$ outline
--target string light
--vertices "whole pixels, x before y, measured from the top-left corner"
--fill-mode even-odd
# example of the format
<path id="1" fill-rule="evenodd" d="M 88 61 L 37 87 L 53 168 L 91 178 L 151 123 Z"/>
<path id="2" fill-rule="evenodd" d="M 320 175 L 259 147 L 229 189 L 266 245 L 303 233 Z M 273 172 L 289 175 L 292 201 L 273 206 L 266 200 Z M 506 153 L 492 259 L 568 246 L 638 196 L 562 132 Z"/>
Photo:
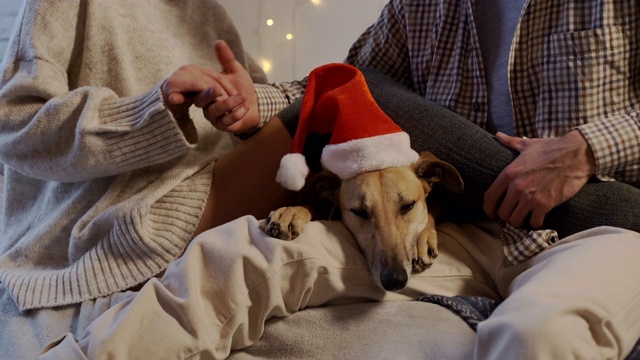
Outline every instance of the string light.
<path id="1" fill-rule="evenodd" d="M 249 36 L 242 35 L 245 39 L 245 45 L 258 64 L 269 77 L 269 81 L 284 81 L 301 78 L 308 73 L 308 65 L 301 62 L 315 62 L 313 56 L 309 56 L 308 51 L 320 51 L 320 49 L 308 49 L 315 39 L 325 36 L 309 25 L 319 24 L 321 20 L 339 11 L 350 11 L 359 17 L 363 17 L 370 13 L 373 18 L 376 14 L 376 10 L 382 9 L 389 0 L 361 0 L 355 1 L 331 0 L 255 0 L 251 1 L 219 0 L 223 4 L 238 13 L 240 17 L 237 25 L 242 30 L 247 30 Z M 357 29 L 346 28 L 346 32 Z M 257 6 L 246 7 L 249 3 Z"/>
<path id="2" fill-rule="evenodd" d="M 272 63 L 270 60 L 263 58 L 262 58 L 259 60 L 261 67 L 266 74 L 269 74 L 271 71 L 272 67 Z"/>
<path id="3" fill-rule="evenodd" d="M 271 76 L 292 78 L 298 78 L 298 47 L 302 45 L 296 43 L 306 36 L 297 33 L 297 26 L 301 26 L 299 13 L 309 17 L 309 11 L 321 11 L 325 6 L 329 6 L 329 2 L 324 0 L 289 0 L 285 2 L 289 5 L 284 8 L 274 5 L 275 2 L 267 0 L 258 0 L 257 19 L 255 33 L 258 40 L 257 47 L 258 62 L 264 71 Z M 285 67 L 290 68 L 291 74 L 287 76 L 280 73 L 286 71 L 282 64 L 290 64 Z M 378 0 L 380 9 L 389 0 Z M 290 50 L 291 54 L 284 62 L 279 58 L 285 56 Z M 269 52 L 274 48 L 279 50 L 276 55 Z M 286 17 L 289 12 L 289 18 Z M 268 45 L 264 44 L 266 40 Z"/>

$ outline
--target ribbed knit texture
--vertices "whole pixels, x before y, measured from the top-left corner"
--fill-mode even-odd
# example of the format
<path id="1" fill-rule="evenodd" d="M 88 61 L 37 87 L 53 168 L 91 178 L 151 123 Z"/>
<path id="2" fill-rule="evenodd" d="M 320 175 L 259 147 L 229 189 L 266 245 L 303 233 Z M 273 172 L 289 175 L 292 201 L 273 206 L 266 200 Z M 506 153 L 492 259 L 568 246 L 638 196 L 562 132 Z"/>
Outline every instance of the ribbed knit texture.
<path id="1" fill-rule="evenodd" d="M 199 220 L 210 186 L 212 167 L 207 167 L 195 176 L 178 185 L 154 204 L 146 213 L 132 213 L 119 220 L 109 234 L 69 267 L 57 270 L 44 269 L 23 271 L 19 269 L 3 272 L 3 281 L 16 299 L 19 307 L 25 309 L 69 304 L 106 295 L 129 288 L 152 276 L 157 274 L 167 267 L 168 263 L 180 255 Z"/>
<path id="2" fill-rule="evenodd" d="M 233 135 L 216 131 L 197 109 L 178 123 L 164 105 L 160 89 L 162 82 L 182 65 L 196 63 L 219 70 L 213 46 L 214 40 L 223 38 L 259 82 L 265 77 L 247 60 L 237 34 L 226 13 L 217 3 L 208 0 L 74 1 L 27 0 L 6 53 L 0 80 L 0 162 L 4 163 L 5 195 L 0 232 L 0 279 L 22 310 L 72 304 L 125 290 L 159 273 L 184 251 L 198 224 L 210 189 L 214 162 L 233 146 Z"/>

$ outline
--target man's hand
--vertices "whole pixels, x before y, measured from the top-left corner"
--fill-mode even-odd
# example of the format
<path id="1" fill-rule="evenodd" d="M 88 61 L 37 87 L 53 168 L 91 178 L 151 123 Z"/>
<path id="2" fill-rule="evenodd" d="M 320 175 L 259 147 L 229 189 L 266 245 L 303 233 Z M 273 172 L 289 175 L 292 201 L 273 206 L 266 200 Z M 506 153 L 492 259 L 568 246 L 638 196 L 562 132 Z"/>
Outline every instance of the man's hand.
<path id="1" fill-rule="evenodd" d="M 514 137 L 501 133 L 496 134 L 497 140 L 503 145 L 521 153 L 512 163 L 504 169 L 484 195 L 484 211 L 491 218 L 498 217 L 516 227 L 521 227 L 527 215 L 531 214 L 530 225 L 534 228 L 540 228 L 546 215 L 550 210 L 574 196 L 595 172 L 595 162 L 593 152 L 579 130 L 574 130 L 559 138 L 535 139 L 525 139 Z"/>
<path id="2" fill-rule="evenodd" d="M 257 96 L 253 82 L 248 72 L 236 59 L 226 42 L 219 40 L 215 43 L 216 56 L 222 67 L 222 73 L 216 75 L 216 79 L 220 86 L 212 88 L 199 94 L 195 99 L 195 105 L 203 109 L 204 115 L 217 129 L 236 133 L 247 131 L 259 125 L 260 120 L 258 110 Z"/>

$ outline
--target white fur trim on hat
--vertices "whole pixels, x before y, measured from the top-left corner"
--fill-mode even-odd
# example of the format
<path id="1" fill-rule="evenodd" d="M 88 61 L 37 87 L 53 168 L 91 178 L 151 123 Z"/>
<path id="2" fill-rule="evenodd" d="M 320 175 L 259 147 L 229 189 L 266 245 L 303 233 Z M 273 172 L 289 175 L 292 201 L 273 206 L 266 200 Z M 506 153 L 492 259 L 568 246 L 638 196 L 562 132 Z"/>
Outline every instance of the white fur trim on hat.
<path id="1" fill-rule="evenodd" d="M 337 144 L 330 144 L 324 147 L 321 157 L 321 162 L 324 168 L 332 172 L 342 179 L 348 179 L 365 172 L 380 170 L 393 167 L 399 167 L 406 166 L 411 164 L 419 159 L 419 154 L 410 148 L 410 139 L 407 133 L 403 132 L 396 132 L 387 134 L 365 138 L 357 139 Z"/>
<path id="2" fill-rule="evenodd" d="M 299 153 L 291 153 L 284 156 L 281 160 L 280 165 L 276 177 L 276 181 L 282 185 L 286 189 L 297 191 L 301 190 L 305 183 L 306 178 L 309 173 L 309 169 L 306 163 L 305 157 Z"/>

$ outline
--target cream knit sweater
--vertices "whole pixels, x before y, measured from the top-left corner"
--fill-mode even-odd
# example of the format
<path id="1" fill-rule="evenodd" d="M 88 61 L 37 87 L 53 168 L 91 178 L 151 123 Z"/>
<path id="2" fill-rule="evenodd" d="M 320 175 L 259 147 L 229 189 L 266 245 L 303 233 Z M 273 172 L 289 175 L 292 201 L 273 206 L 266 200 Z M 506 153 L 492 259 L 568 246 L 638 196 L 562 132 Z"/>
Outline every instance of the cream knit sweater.
<path id="1" fill-rule="evenodd" d="M 162 81 L 184 64 L 198 63 L 219 69 L 213 48 L 214 39 L 225 39 L 242 62 L 252 70 L 235 28 L 219 4 L 212 0 L 27 0 L 19 16 L 1 69 L 0 90 L 0 162 L 4 164 L 5 198 L 0 234 L 0 279 L 21 309 L 49 307 L 80 302 L 127 289 L 160 272 L 184 250 L 198 223 L 210 188 L 213 162 L 233 146 L 232 136 L 215 130 L 197 111 L 192 111 L 192 123 L 183 132 L 164 105 L 159 88 Z M 255 81 L 265 81 L 264 74 L 256 71 Z"/>

